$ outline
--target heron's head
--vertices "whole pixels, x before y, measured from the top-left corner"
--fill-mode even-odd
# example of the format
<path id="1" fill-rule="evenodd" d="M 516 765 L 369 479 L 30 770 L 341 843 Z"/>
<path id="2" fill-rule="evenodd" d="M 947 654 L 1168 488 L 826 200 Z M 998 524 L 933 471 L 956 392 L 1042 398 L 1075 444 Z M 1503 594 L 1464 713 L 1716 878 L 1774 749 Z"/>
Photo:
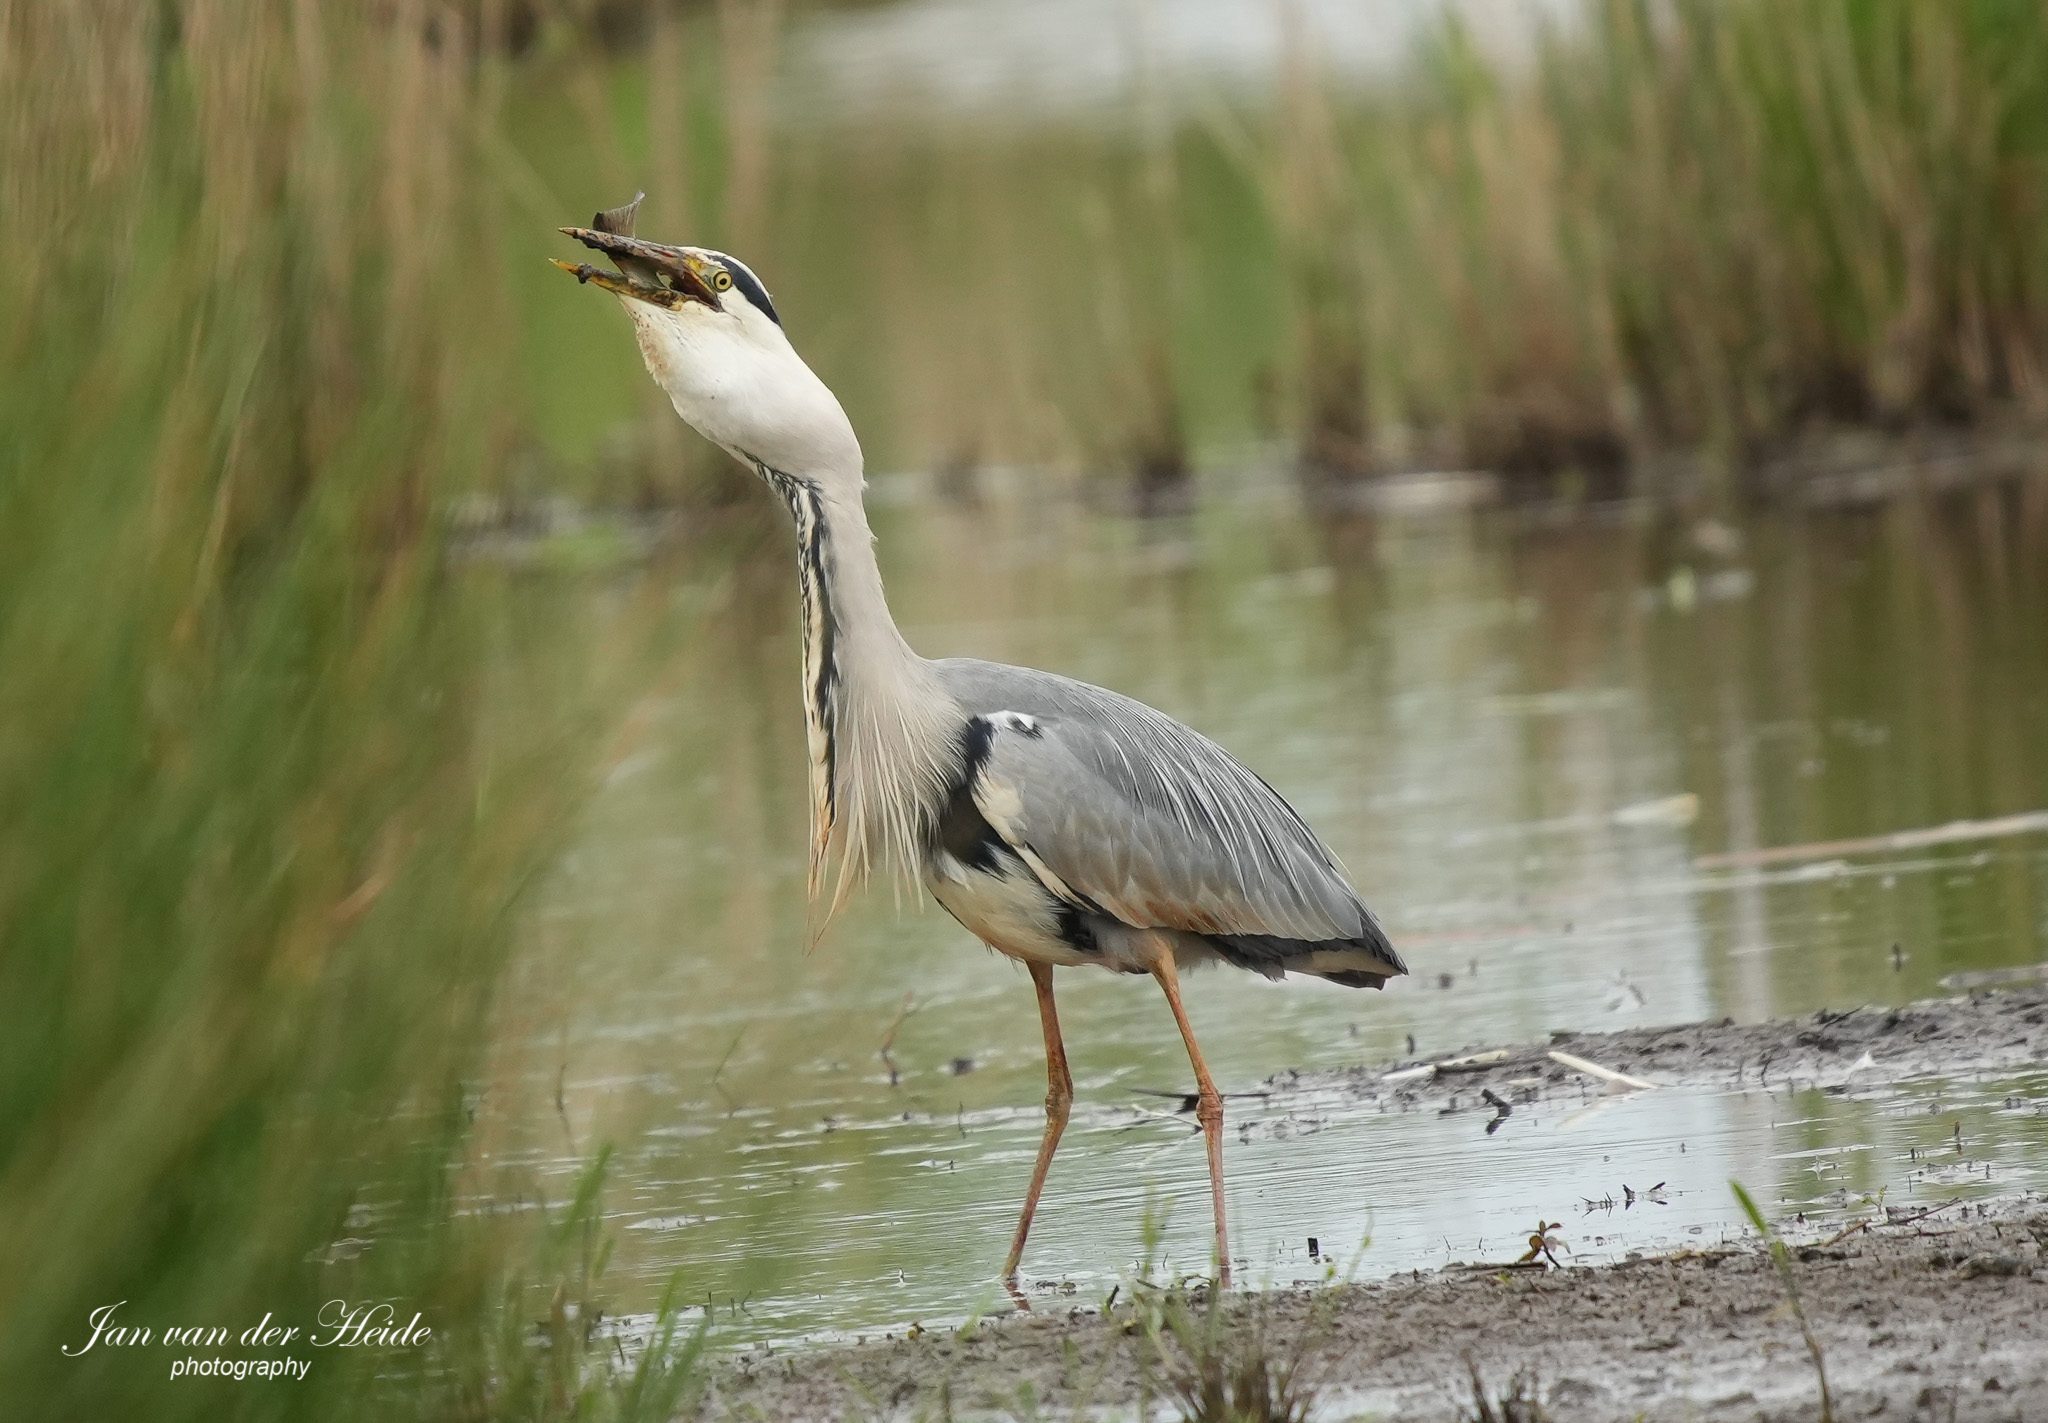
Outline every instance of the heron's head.
<path id="1" fill-rule="evenodd" d="M 611 259 L 616 269 L 558 261 L 554 264 L 586 283 L 614 293 L 632 321 L 646 365 L 686 423 L 743 460 L 818 481 L 849 474 L 857 487 L 861 463 L 859 445 L 839 402 L 793 349 L 765 288 L 744 262 L 708 249 L 648 242 L 632 235 L 634 203 L 596 214 L 591 227 L 566 227 L 561 231 Z"/>

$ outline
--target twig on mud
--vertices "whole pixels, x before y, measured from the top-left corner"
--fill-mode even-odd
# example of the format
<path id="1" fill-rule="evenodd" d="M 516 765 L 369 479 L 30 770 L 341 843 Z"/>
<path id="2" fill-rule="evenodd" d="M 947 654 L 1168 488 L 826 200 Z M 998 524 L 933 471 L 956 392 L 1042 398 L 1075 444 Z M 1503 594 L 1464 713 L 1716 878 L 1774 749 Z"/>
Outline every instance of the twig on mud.
<path id="1" fill-rule="evenodd" d="M 1893 1219 L 1889 1218 L 1879 1223 L 1887 1226 L 1902 1226 L 1916 1223 L 1960 1203 L 1963 1198 L 1957 1197 L 1909 1215 Z"/>
<path id="2" fill-rule="evenodd" d="M 1657 1084 L 1616 1071 L 1568 1053 L 1553 1049 L 1547 1053 L 1549 1059 L 1561 1065 L 1625 1090 L 1650 1090 L 1656 1088 Z"/>
<path id="3" fill-rule="evenodd" d="M 1798 1290 L 1789 1252 L 1782 1241 L 1770 1227 L 1751 1196 L 1739 1181 L 1731 1180 L 1730 1187 L 1745 1215 L 1767 1244 L 1771 1259 L 1786 1289 L 1792 1311 L 1816 1371 L 1820 1394 L 1819 1423 L 1835 1423 L 1822 1350 L 1805 1312 Z"/>
<path id="4" fill-rule="evenodd" d="M 1487 1071 L 1508 1061 L 1511 1056 L 1511 1049 L 1500 1048 L 1436 1062 L 1432 1065 L 1437 1073 L 1466 1073 Z"/>
<path id="5" fill-rule="evenodd" d="M 1885 1218 L 1881 1220 L 1865 1218 L 1853 1222 L 1819 1243 L 1816 1248 L 1825 1249 L 1840 1243 L 1851 1236 L 1868 1230 L 1875 1226 L 1896 1227 L 1914 1224 L 1958 1204 L 1963 1198 L 1957 1197 L 1911 1214 Z"/>
<path id="6" fill-rule="evenodd" d="M 1381 1075 L 1380 1082 L 1392 1084 L 1432 1078 L 1440 1074 L 1476 1073 L 1489 1071 L 1508 1062 L 1513 1057 L 1513 1049 L 1499 1048 L 1394 1070 Z"/>
<path id="7" fill-rule="evenodd" d="M 1819 1243 L 1815 1248 L 1826 1249 L 1838 1244 L 1850 1237 L 1869 1229 L 1873 1222 L 1868 1219 L 1861 1219 L 1851 1223 Z"/>

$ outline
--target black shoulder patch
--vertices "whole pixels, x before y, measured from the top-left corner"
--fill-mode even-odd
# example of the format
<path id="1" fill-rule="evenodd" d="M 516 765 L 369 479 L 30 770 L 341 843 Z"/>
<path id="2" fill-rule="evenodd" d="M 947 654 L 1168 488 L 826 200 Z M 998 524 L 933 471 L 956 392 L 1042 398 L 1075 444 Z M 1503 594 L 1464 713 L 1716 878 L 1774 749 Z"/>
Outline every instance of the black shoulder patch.
<path id="1" fill-rule="evenodd" d="M 981 814 L 973 798 L 974 781 L 990 753 L 995 728 L 982 716 L 972 716 L 961 733 L 962 773 L 951 791 L 936 828 L 937 845 L 967 867 L 988 874 L 1002 874 L 1004 858 L 1011 858 L 1007 846 Z"/>
<path id="2" fill-rule="evenodd" d="M 964 773 L 963 783 L 971 786 L 974 777 L 985 763 L 991 751 L 995 728 L 988 719 L 980 715 L 969 716 L 961 734 L 961 748 Z"/>

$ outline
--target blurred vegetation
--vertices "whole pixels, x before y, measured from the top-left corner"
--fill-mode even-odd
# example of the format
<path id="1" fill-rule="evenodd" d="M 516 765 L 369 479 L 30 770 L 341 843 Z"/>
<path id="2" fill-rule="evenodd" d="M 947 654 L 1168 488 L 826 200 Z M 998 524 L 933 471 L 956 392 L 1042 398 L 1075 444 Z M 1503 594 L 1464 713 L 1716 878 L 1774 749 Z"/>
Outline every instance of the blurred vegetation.
<path id="1" fill-rule="evenodd" d="M 631 599 L 608 629 L 557 627 L 532 609 L 509 637 L 499 586 L 449 576 L 435 505 L 507 449 L 514 367 L 474 331 L 504 317 L 487 213 L 463 189 L 486 96 L 465 59 L 402 27 L 365 28 L 337 6 L 0 5 L 0 541 L 0 820 L 0 1282 L 0 1390 L 11 1414 L 52 1418 L 565 1417 L 671 1394 L 665 1355 L 616 1387 L 574 1363 L 611 1350 L 557 1330 L 545 1371 L 525 1364 L 534 1321 L 574 1313 L 595 1272 L 485 1208 L 518 1188 L 465 1158 L 475 1079 L 520 891 L 542 870 L 608 743 L 598 708 L 623 697 Z M 311 1324 L 334 1298 L 418 1308 L 435 1334 L 422 1349 L 317 1349 L 306 1381 L 167 1380 L 174 1348 L 65 1356 L 103 1305 L 129 1326 Z M 588 1229 L 588 1199 L 569 1206 L 554 1232 Z"/>
<path id="2" fill-rule="evenodd" d="M 1017 411 L 992 411 L 993 446 L 1026 455 L 1042 407 L 1153 429 L 1158 403 L 1090 399 L 1133 371 L 1172 368 L 1198 442 L 1232 442 L 1280 425 L 1315 483 L 1396 467 L 1471 464 L 1538 479 L 1566 473 L 1594 492 L 1669 483 L 1704 464 L 1709 494 L 1762 457 L 1846 426 L 1907 430 L 2041 419 L 2048 308 L 2048 16 L 2030 3 L 1803 0 L 1590 0 L 1580 23 L 1543 39 L 1524 65 L 1495 59 L 1455 23 L 1434 32 L 1402 80 L 1372 92 L 1343 91 L 1320 69 L 1309 33 L 1294 34 L 1273 95 L 1185 103 L 1169 133 L 1142 114 L 1102 135 L 1007 138 L 972 129 L 961 153 L 864 135 L 834 181 L 862 187 L 836 200 L 839 212 L 917 212 L 970 164 L 996 164 L 1004 176 L 978 188 L 1012 217 L 955 225 L 887 268 L 895 356 L 892 384 L 930 405 L 971 409 L 1007 389 L 1033 392 Z M 1188 275 L 1146 295 L 1177 303 L 1167 355 L 1144 327 L 1088 332 L 1088 310 L 1117 310 L 1122 292 L 1164 263 Z M 1093 227 L 1061 217 L 1130 190 L 1161 166 L 1177 175 L 1163 219 Z M 970 351 L 1010 352 L 1008 378 L 990 385 Z"/>
<path id="3" fill-rule="evenodd" d="M 519 175 L 518 274 L 540 260 L 553 216 L 646 186 L 645 228 L 731 246 L 768 276 L 796 341 L 847 401 L 877 465 L 1032 462 L 1112 479 L 1150 503 L 1194 461 L 1222 471 L 1277 440 L 1322 493 L 1385 470 L 1477 465 L 1534 489 L 1738 498 L 1847 428 L 1905 433 L 2041 423 L 2048 333 L 2048 16 L 2025 1 L 1589 0 L 1576 19 L 1510 58 L 1448 20 L 1428 34 L 1402 78 L 1369 89 L 1334 77 L 1281 0 L 1282 60 L 1267 92 L 1215 92 L 1145 68 L 1111 111 L 939 121 L 913 111 L 840 122 L 797 101 L 806 70 L 833 58 L 801 44 L 801 9 L 646 2 L 622 45 L 592 45 L 573 5 L 515 66 L 494 176 Z M 569 485 L 616 499 L 632 461 L 591 461 L 599 435 L 642 417 L 640 494 L 701 498 L 730 481 L 682 474 L 685 457 L 603 304 L 545 292 L 520 300 L 540 446 L 587 461 Z M 563 387 L 558 352 L 573 344 L 605 379 Z"/>
<path id="4" fill-rule="evenodd" d="M 1319 495 L 1390 470 L 1480 466 L 1534 492 L 1638 493 L 1726 502 L 1799 484 L 1848 428 L 1903 435 L 2041 425 L 2048 330 L 2048 17 L 2024 1 L 1588 0 L 1578 19 L 1509 59 L 1448 20 L 1429 33 L 1401 78 L 1367 90 L 1333 76 L 1282 0 L 1282 56 L 1270 90 L 1217 92 L 1141 66 L 1129 96 L 1110 111 L 940 121 L 911 111 L 843 120 L 804 103 L 805 76 L 834 58 L 803 40 L 816 0 L 386 2 L 341 50 L 383 84 L 414 50 L 445 75 L 446 112 L 402 111 L 382 127 L 334 115 L 329 159 L 424 169 L 396 146 L 461 144 L 461 166 L 436 170 L 416 239 L 463 242 L 430 320 L 451 344 L 434 371 L 486 404 L 491 445 L 458 480 L 498 514 L 556 493 L 605 504 L 758 507 L 741 480 L 676 426 L 607 304 L 548 272 L 558 224 L 644 187 L 643 230 L 738 251 L 767 278 L 797 344 L 845 399 L 876 466 L 1037 465 L 1171 507 L 1197 465 L 1223 481 L 1284 451 Z"/>

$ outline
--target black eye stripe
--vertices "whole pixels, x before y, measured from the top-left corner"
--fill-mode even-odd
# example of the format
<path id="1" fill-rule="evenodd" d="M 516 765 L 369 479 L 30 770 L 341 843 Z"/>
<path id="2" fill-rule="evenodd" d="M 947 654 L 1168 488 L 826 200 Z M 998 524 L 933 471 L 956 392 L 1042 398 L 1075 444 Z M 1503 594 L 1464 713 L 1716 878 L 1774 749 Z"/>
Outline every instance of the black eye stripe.
<path id="1" fill-rule="evenodd" d="M 745 264 L 723 253 L 709 252 L 707 254 L 722 264 L 740 293 L 779 326 L 781 321 L 765 288 Z"/>

